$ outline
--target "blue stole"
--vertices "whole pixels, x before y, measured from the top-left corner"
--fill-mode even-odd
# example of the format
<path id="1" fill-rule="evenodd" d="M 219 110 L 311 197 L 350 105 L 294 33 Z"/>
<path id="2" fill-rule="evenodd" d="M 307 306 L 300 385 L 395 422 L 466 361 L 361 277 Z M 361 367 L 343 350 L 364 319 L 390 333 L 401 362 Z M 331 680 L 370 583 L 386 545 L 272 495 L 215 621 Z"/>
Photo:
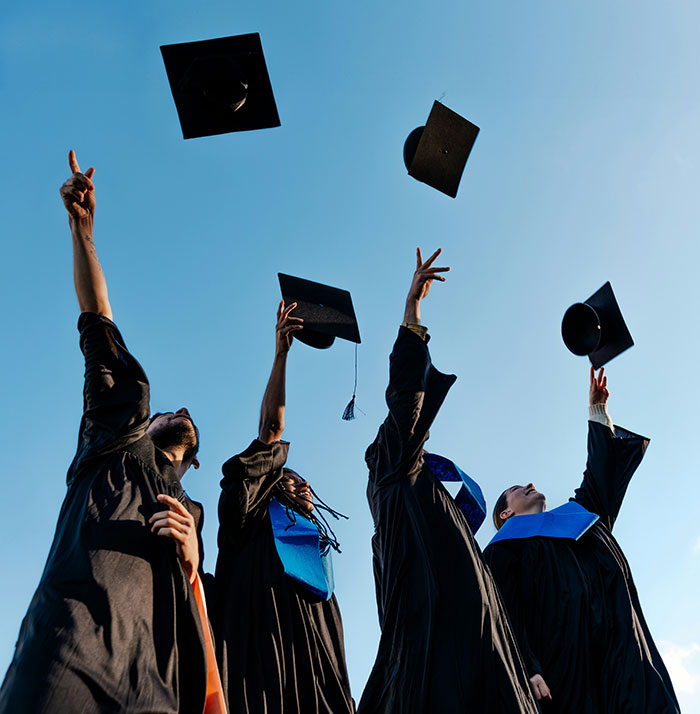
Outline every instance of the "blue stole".
<path id="1" fill-rule="evenodd" d="M 314 594 L 328 601 L 332 595 L 334 588 L 333 568 L 330 550 L 322 557 L 320 553 L 320 541 L 318 529 L 311 521 L 295 511 L 296 524 L 291 520 L 285 508 L 273 497 L 270 502 L 269 512 L 276 549 L 283 566 L 285 574 L 297 581 Z"/>
<path id="2" fill-rule="evenodd" d="M 436 478 L 443 482 L 462 482 L 462 485 L 454 500 L 456 505 L 465 517 L 473 535 L 477 532 L 486 517 L 486 503 L 481 489 L 478 484 L 459 468 L 455 463 L 444 457 L 426 452 L 423 456 L 424 462 Z"/>
<path id="3" fill-rule="evenodd" d="M 571 501 L 552 510 L 536 514 L 517 515 L 509 518 L 492 539 L 489 545 L 502 540 L 527 538 L 539 536 L 577 540 L 599 520 L 599 516 L 588 511 L 575 501 Z"/>

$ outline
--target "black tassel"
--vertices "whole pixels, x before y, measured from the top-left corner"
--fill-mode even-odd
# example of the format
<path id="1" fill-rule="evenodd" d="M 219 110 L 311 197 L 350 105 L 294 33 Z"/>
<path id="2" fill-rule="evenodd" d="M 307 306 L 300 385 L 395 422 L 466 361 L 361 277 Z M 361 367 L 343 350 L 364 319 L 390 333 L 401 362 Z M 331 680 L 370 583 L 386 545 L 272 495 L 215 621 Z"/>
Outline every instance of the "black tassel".
<path id="1" fill-rule="evenodd" d="M 343 411 L 342 419 L 347 421 L 355 419 L 354 409 L 355 403 L 355 396 L 354 393 L 351 400 L 345 408 L 344 413 Z"/>
<path id="2" fill-rule="evenodd" d="M 355 405 L 357 382 L 357 344 L 355 344 L 355 354 L 354 377 L 354 382 L 353 393 L 352 398 L 346 407 L 342 415 L 342 419 L 347 421 L 355 419 Z"/>

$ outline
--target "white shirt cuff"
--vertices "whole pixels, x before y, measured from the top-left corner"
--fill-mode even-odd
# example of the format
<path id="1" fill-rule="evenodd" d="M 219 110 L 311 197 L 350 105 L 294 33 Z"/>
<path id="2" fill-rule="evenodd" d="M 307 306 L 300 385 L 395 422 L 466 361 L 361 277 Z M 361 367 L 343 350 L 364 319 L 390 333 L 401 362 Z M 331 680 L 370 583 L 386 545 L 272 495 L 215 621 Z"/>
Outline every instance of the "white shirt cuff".
<path id="1" fill-rule="evenodd" d="M 589 420 L 604 424 L 614 431 L 613 422 L 608 412 L 606 403 L 597 403 L 589 406 Z"/>

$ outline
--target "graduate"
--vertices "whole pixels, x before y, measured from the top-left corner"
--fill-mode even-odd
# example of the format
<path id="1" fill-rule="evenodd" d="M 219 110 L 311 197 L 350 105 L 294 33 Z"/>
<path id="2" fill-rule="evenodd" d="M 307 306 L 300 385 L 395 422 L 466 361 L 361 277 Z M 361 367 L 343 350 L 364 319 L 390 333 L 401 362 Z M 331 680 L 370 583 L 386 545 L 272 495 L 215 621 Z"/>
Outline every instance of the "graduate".
<path id="1" fill-rule="evenodd" d="M 424 262 L 418 249 L 417 264 L 408 295 L 403 322 L 390 357 L 390 374 L 386 397 L 389 414 L 366 453 L 369 476 L 367 495 L 375 526 L 373 540 L 374 568 L 381 634 L 377 657 L 358 707 L 358 714 L 535 714 L 538 709 L 501 600 L 459 500 L 451 498 L 434 469 L 434 463 L 447 460 L 424 452 L 428 431 L 456 377 L 442 373 L 433 367 L 428 348 L 427 328 L 421 324 L 420 306 L 434 280 L 443 281 L 446 268 L 432 267 L 440 249 Z"/>
<path id="2" fill-rule="evenodd" d="M 13 658 L 0 691 L 1 714 L 148 712 L 163 714 L 225 713 L 200 579 L 202 506 L 186 496 L 180 481 L 190 467 L 198 468 L 199 432 L 186 408 L 150 416 L 149 384 L 143 369 L 129 352 L 113 319 L 106 283 L 96 252 L 94 238 L 95 187 L 92 167 L 82 174 L 73 150 L 68 156 L 72 175 L 60 189 L 68 213 L 73 245 L 74 284 L 81 313 L 78 325 L 81 349 L 85 358 L 84 405 L 77 452 L 67 474 L 67 490 L 44 572 L 24 618 Z M 61 414 L 60 405 L 46 410 Z"/>
<path id="3" fill-rule="evenodd" d="M 296 302 L 284 307 L 284 300 L 277 311 L 275 358 L 262 403 L 258 435 L 246 450 L 224 463 L 219 508 L 218 559 L 216 569 L 217 612 L 214 621 L 220 667 L 229 710 L 238 714 L 351 714 L 355 710 L 349 686 L 340 613 L 333 589 L 331 551 L 340 552 L 339 544 L 324 514 L 339 516 L 317 498 L 306 480 L 285 465 L 290 443 L 280 440 L 284 430 L 286 364 L 294 333 L 302 329 L 302 319 L 292 315 Z"/>
<path id="4" fill-rule="evenodd" d="M 603 368 L 596 374 L 591 366 L 589 395 L 588 460 L 582 483 L 567 504 L 546 512 L 546 498 L 531 484 L 510 486 L 495 504 L 493 515 L 498 532 L 483 553 L 501 590 L 526 664 L 544 711 L 565 714 L 678 714 L 679 709 L 670 678 L 647 627 L 627 560 L 612 533 L 626 490 L 646 451 L 649 440 L 613 424 L 606 408 L 609 392 Z"/>

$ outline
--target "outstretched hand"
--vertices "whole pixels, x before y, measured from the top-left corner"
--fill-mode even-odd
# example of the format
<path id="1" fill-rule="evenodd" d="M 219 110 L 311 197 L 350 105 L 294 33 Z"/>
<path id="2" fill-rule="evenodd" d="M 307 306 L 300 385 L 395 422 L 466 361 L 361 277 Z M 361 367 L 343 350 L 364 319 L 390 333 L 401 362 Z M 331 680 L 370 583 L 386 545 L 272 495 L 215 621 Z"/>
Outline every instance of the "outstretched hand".
<path id="1" fill-rule="evenodd" d="M 425 298 L 428 294 L 433 280 L 444 282 L 445 278 L 438 273 L 450 271 L 450 267 L 432 267 L 432 265 L 441 252 L 441 248 L 437 250 L 423 263 L 421 249 L 417 247 L 417 265 L 415 270 L 407 299 L 412 300 L 419 301 Z"/>
<path id="2" fill-rule="evenodd" d="M 158 494 L 157 499 L 170 509 L 155 513 L 149 520 L 151 531 L 158 536 L 169 537 L 176 542 L 178 555 L 191 583 L 195 580 L 199 566 L 199 546 L 194 519 L 181 502 L 174 498 L 165 494 Z"/>
<path id="3" fill-rule="evenodd" d="M 291 313 L 297 305 L 296 301 L 285 308 L 283 299 L 278 306 L 277 314 L 276 335 L 276 354 L 283 354 L 289 351 L 293 338 L 293 332 L 303 328 L 303 319 L 291 316 Z"/>
<path id="4" fill-rule="evenodd" d="M 605 404 L 607 401 L 610 393 L 607 387 L 607 377 L 604 376 L 604 367 L 600 369 L 597 376 L 596 376 L 594 367 L 590 367 L 589 405 L 600 404 Z"/>
<path id="5" fill-rule="evenodd" d="M 429 292 L 434 279 L 444 283 L 445 279 L 440 273 L 449 271 L 450 267 L 433 267 L 434 262 L 441 252 L 441 248 L 436 251 L 424 262 L 423 261 L 420 248 L 417 248 L 417 263 L 407 298 L 404 318 L 404 322 L 409 324 L 412 323 L 420 324 L 420 301 L 424 299 Z"/>
<path id="6" fill-rule="evenodd" d="M 80 170 L 74 150 L 71 149 L 68 156 L 69 164 L 72 175 L 61 187 L 60 192 L 64 205 L 71 218 L 80 220 L 93 217 L 96 205 L 94 185 L 92 178 L 96 169 L 91 167 L 83 174 Z"/>

